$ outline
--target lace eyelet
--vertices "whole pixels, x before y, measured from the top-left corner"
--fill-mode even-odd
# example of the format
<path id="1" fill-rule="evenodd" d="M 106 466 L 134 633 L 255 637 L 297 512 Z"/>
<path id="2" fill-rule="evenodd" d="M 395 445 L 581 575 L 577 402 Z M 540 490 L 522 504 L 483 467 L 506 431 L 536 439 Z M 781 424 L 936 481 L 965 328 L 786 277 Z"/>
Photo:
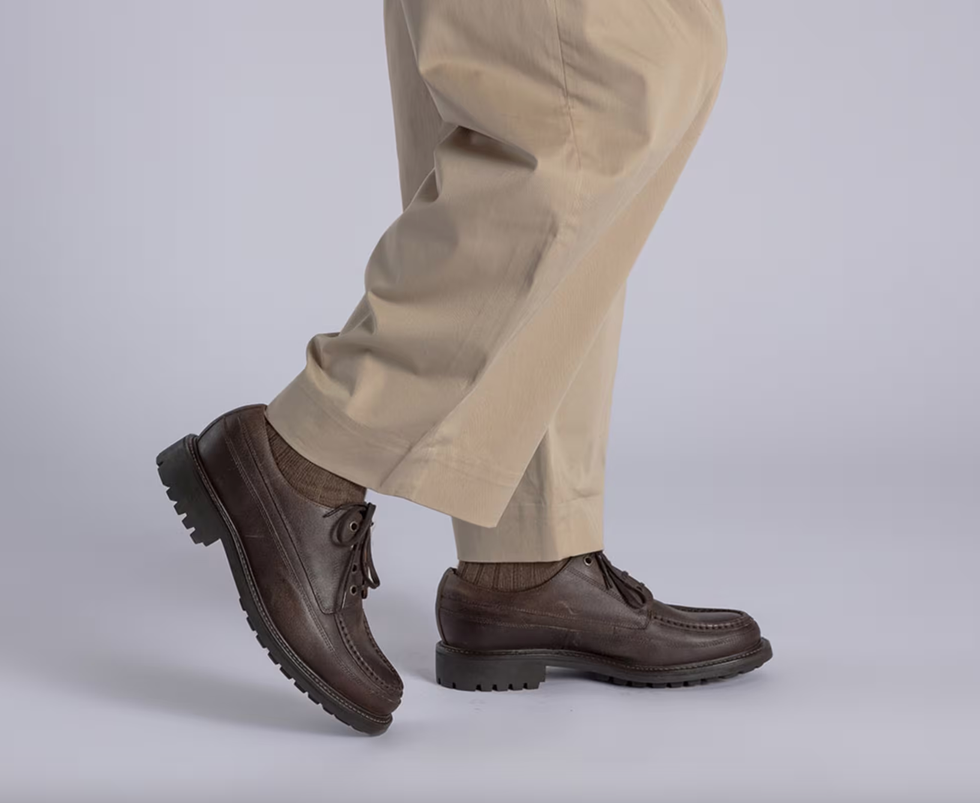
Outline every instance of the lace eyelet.
<path id="1" fill-rule="evenodd" d="M 593 564 L 593 560 L 591 556 L 586 556 L 583 561 L 584 562 L 586 566 L 590 566 Z"/>
<path id="2" fill-rule="evenodd" d="M 357 521 L 351 521 L 349 524 L 349 529 L 353 532 L 357 532 L 359 525 Z"/>
<path id="3" fill-rule="evenodd" d="M 357 573 L 358 569 L 358 568 L 356 565 L 351 568 L 351 572 L 353 573 Z"/>
<path id="4" fill-rule="evenodd" d="M 351 586 L 350 589 L 350 593 L 355 596 L 358 592 L 358 590 L 357 586 Z"/>

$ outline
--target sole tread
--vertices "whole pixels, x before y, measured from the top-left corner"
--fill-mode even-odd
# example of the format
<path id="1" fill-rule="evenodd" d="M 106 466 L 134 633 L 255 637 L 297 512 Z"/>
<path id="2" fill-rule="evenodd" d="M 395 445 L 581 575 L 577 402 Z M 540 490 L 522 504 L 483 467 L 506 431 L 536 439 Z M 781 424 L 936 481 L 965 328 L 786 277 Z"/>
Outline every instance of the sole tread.
<path id="1" fill-rule="evenodd" d="M 763 639 L 758 648 L 723 661 L 678 669 L 641 671 L 624 667 L 621 674 L 610 669 L 611 661 L 607 658 L 582 653 L 572 654 L 561 651 L 507 651 L 480 653 L 452 649 L 441 642 L 436 647 L 437 685 L 465 691 L 510 691 L 536 689 L 545 681 L 547 667 L 559 667 L 581 671 L 595 679 L 618 687 L 633 688 L 690 688 L 730 679 L 757 669 L 769 660 L 772 654 L 768 641 Z"/>
<path id="2" fill-rule="evenodd" d="M 747 670 L 721 675 L 716 677 L 661 683 L 636 681 L 607 675 L 593 674 L 594 679 L 619 687 L 628 688 L 672 689 L 697 687 L 735 678 L 752 670 Z M 451 689 L 486 692 L 500 692 L 533 690 L 539 688 L 540 684 L 527 682 L 520 684 L 511 683 L 475 684 L 467 688 L 459 685 L 455 682 L 448 682 L 441 677 L 436 677 L 436 684 Z"/>

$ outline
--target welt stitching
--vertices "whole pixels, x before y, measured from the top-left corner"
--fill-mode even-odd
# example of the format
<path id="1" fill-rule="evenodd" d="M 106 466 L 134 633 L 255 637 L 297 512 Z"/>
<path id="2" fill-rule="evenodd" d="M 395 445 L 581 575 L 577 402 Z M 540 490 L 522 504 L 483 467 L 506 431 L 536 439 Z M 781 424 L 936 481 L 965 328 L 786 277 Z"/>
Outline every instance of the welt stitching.
<path id="1" fill-rule="evenodd" d="M 751 650 L 739 654 L 704 662 L 664 667 L 638 665 L 618 661 L 589 653 L 565 650 L 552 650 L 544 652 L 562 656 L 575 657 L 637 671 L 660 672 L 668 672 L 712 666 L 746 658 L 763 651 L 763 645 L 761 641 L 758 646 Z M 448 647 L 453 652 L 478 657 L 494 657 L 498 655 L 527 655 L 525 651 L 493 651 L 483 652 L 466 650 L 453 647 Z"/>

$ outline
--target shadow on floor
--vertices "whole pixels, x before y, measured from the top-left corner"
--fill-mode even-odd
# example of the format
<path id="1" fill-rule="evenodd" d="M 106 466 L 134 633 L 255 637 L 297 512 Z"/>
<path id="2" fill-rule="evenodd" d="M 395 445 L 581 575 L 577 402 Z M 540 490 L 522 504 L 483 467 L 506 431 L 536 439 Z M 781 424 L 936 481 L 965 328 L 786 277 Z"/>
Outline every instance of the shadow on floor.
<path id="1" fill-rule="evenodd" d="M 270 661 L 267 665 L 268 683 L 245 679 L 233 664 L 224 668 L 209 650 L 199 627 L 192 628 L 199 644 L 188 645 L 182 633 L 188 617 L 202 617 L 242 628 L 243 638 L 249 631 L 244 618 L 233 623 L 224 614 L 240 614 L 233 582 L 213 565 L 197 571 L 188 561 L 162 560 L 149 566 L 126 555 L 99 569 L 103 581 L 83 588 L 76 571 L 70 571 L 61 598 L 32 595 L 33 603 L 26 611 L 10 605 L 0 619 L 7 633 L 7 648 L 0 656 L 0 664 L 26 677 L 62 690 L 120 705 L 248 727 L 323 735 L 360 735 L 315 704 L 287 680 Z M 434 683 L 434 645 L 437 638 L 429 606 L 391 588 L 388 593 L 367 603 L 375 636 L 398 671 Z M 27 592 L 27 582 L 10 584 L 11 600 Z"/>
<path id="2" fill-rule="evenodd" d="M 35 681 L 42 680 L 63 689 L 117 704 L 236 725 L 282 731 L 323 735 L 359 735 L 282 680 L 281 688 L 237 679 L 231 671 L 226 675 L 188 663 L 179 663 L 89 639 L 82 644 L 62 641 L 56 649 L 22 649 L 12 663 Z"/>
<path id="3" fill-rule="evenodd" d="M 413 676 L 427 682 L 435 683 L 435 646 L 439 638 L 435 625 L 431 604 L 425 604 L 417 598 L 392 589 L 379 598 L 376 603 L 369 597 L 367 608 L 371 629 L 384 652 L 400 674 Z"/>

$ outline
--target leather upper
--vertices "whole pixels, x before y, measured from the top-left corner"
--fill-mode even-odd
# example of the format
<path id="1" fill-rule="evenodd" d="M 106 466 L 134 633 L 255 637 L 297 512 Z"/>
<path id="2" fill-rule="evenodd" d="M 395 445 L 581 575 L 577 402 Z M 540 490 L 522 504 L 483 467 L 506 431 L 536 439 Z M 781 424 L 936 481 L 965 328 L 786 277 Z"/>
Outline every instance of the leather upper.
<path id="1" fill-rule="evenodd" d="M 334 509 L 319 505 L 296 492 L 277 468 L 269 445 L 263 404 L 230 412 L 213 423 L 198 438 L 198 452 L 207 475 L 236 528 L 261 599 L 275 625 L 291 649 L 350 706 L 369 716 L 385 717 L 399 705 L 403 689 L 402 680 L 375 643 L 363 609 L 363 597 L 372 585 L 370 557 L 362 555 L 369 532 L 358 532 L 373 506 L 349 505 Z"/>
<path id="2" fill-rule="evenodd" d="M 521 591 L 499 591 L 478 586 L 462 579 L 454 569 L 447 570 L 440 585 L 436 605 L 437 622 L 443 642 L 450 647 L 475 652 L 531 649 L 562 650 L 593 654 L 622 662 L 638 669 L 686 665 L 722 659 L 753 650 L 760 645 L 761 635 L 758 625 L 747 613 L 734 610 L 690 608 L 659 603 L 645 587 L 631 579 L 627 580 L 639 590 L 631 603 L 628 591 L 606 581 L 598 553 L 571 558 L 553 578 L 536 587 Z"/>

